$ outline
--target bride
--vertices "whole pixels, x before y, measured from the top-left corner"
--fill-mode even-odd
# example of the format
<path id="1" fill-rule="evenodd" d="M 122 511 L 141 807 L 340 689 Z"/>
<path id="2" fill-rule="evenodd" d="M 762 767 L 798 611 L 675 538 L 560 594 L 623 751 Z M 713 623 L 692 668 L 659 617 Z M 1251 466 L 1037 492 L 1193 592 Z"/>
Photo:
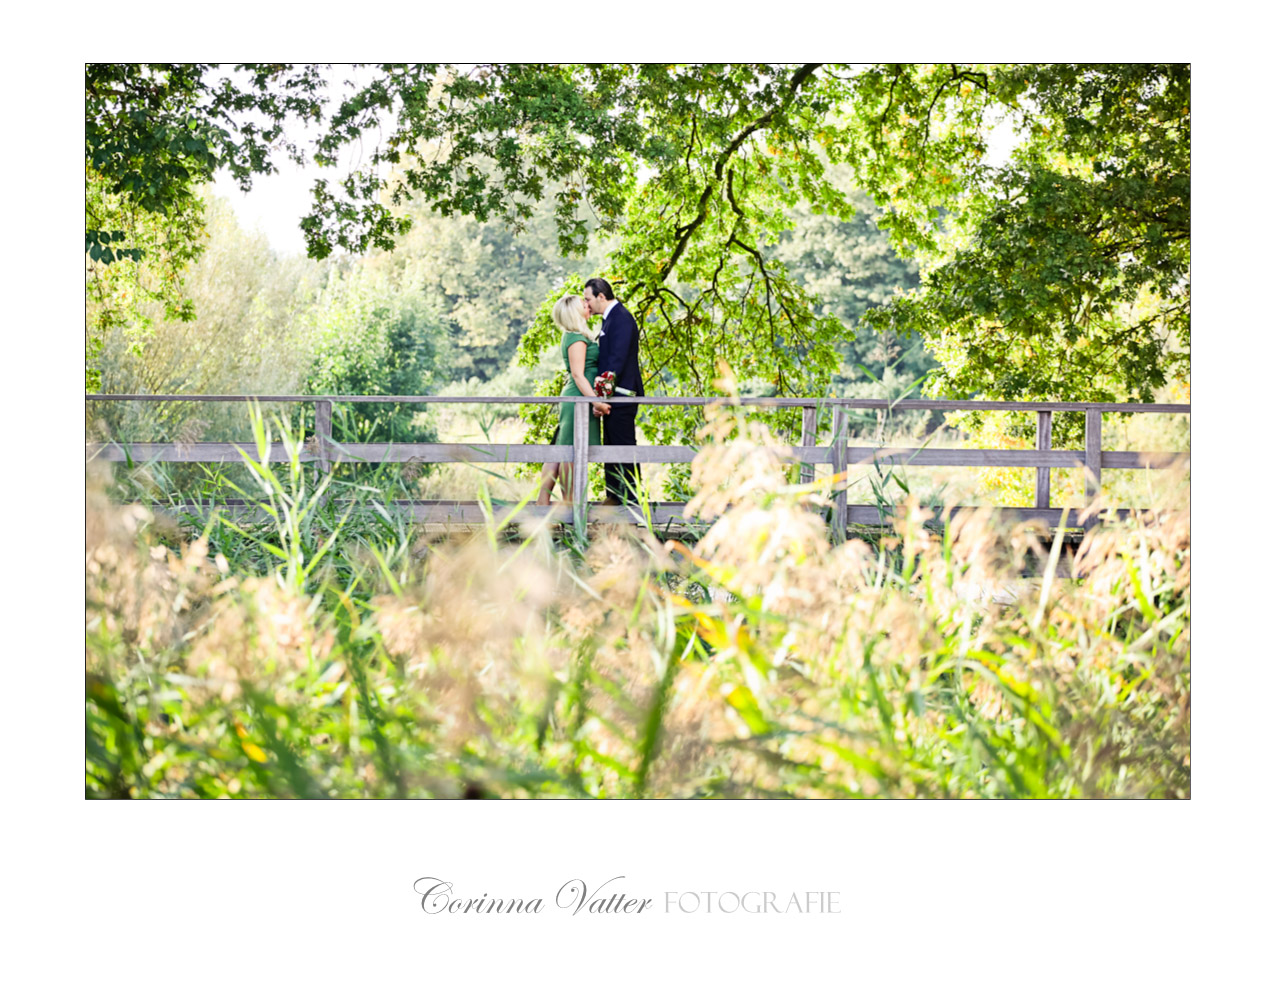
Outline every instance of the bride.
<path id="1" fill-rule="evenodd" d="M 560 396 L 597 396 L 593 383 L 598 373 L 598 331 L 588 326 L 589 307 L 581 296 L 567 294 L 554 305 L 552 320 L 562 330 L 561 353 L 568 375 Z M 555 481 L 561 485 L 565 502 L 572 499 L 572 465 L 568 463 L 546 463 L 542 470 L 538 505 L 549 505 Z M 571 445 L 574 441 L 574 415 L 589 415 L 588 404 L 564 403 L 560 405 L 559 427 L 554 444 Z M 592 405 L 598 416 L 590 416 L 588 439 L 590 445 L 601 444 L 601 424 L 599 416 L 610 413 L 611 406 L 603 401 Z"/>

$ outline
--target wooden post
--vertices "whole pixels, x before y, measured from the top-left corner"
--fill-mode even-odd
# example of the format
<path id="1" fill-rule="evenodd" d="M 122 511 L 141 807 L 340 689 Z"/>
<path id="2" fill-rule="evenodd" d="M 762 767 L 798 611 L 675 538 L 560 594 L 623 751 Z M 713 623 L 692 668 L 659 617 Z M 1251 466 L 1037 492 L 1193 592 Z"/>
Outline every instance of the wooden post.
<path id="1" fill-rule="evenodd" d="M 578 532 L 582 533 L 587 523 L 588 463 L 588 446 L 590 419 L 593 415 L 591 403 L 579 402 L 573 404 L 573 522 Z"/>
<path id="2" fill-rule="evenodd" d="M 848 419 L 843 406 L 836 406 L 833 411 L 831 455 L 833 475 L 844 474 L 847 469 Z M 838 483 L 839 488 L 834 497 L 833 532 L 833 543 L 841 543 L 846 539 L 848 518 L 846 479 L 842 478 Z"/>
<path id="3" fill-rule="evenodd" d="M 318 450 L 318 460 L 320 471 L 326 474 L 331 471 L 331 446 L 332 400 L 322 399 L 316 401 L 315 433 Z"/>
<path id="4" fill-rule="evenodd" d="M 800 444 L 804 447 L 815 446 L 817 435 L 817 419 L 818 411 L 816 407 L 804 406 L 802 410 L 802 428 Z M 800 484 L 813 483 L 815 471 L 813 463 L 802 464 L 800 471 Z"/>
<path id="5" fill-rule="evenodd" d="M 1100 409 L 1090 408 L 1085 412 L 1085 500 L 1086 506 L 1092 503 L 1099 495 L 1101 488 L 1102 413 Z M 1086 528 L 1094 527 L 1097 522 L 1093 516 L 1086 521 Z"/>
<path id="6" fill-rule="evenodd" d="M 1036 468 L 1035 505 L 1036 509 L 1049 509 L 1051 500 L 1050 483 L 1050 468 L 1046 466 L 1041 466 Z M 1042 452 L 1051 450 L 1052 422 L 1052 411 L 1043 410 L 1037 412 L 1037 429 L 1036 450 Z"/>

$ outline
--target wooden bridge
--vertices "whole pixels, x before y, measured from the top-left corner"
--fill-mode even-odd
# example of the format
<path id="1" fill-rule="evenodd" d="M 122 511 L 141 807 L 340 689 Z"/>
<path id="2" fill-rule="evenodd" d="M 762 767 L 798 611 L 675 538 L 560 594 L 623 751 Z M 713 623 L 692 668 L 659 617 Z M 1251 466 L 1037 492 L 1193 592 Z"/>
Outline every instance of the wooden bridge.
<path id="1" fill-rule="evenodd" d="M 1157 404 L 859 399 L 829 398 L 611 397 L 607 403 L 638 403 L 649 406 L 694 406 L 715 403 L 762 407 L 800 407 L 803 411 L 800 444 L 788 446 L 794 461 L 802 463 L 802 482 L 813 482 L 815 465 L 828 464 L 836 476 L 857 465 L 886 464 L 920 467 L 996 467 L 1036 469 L 1035 499 L 1032 507 L 997 507 L 999 514 L 1017 519 L 1036 519 L 1058 528 L 1064 510 L 1050 506 L 1050 468 L 1084 468 L 1086 504 L 1098 495 L 1103 469 L 1165 468 L 1190 454 L 1179 452 L 1107 451 L 1101 447 L 1104 413 L 1190 413 L 1190 404 Z M 504 397 L 88 394 L 85 401 L 181 402 L 185 403 L 264 402 L 314 404 L 317 436 L 301 457 L 326 472 L 338 463 L 523 463 L 568 462 L 574 466 L 571 506 L 523 506 L 515 519 L 553 518 L 583 526 L 589 521 L 645 523 L 641 509 L 587 503 L 587 464 L 605 462 L 660 464 L 691 462 L 699 449 L 686 445 L 588 445 L 589 416 L 575 416 L 573 444 L 421 443 L 339 443 L 331 438 L 333 404 L 488 404 L 590 403 L 591 397 Z M 1010 411 L 1034 412 L 1037 419 L 1036 449 L 957 449 L 851 446 L 848 439 L 849 410 Z M 167 443 L 127 443 L 107 441 L 86 444 L 86 458 L 117 462 L 231 462 L 241 460 L 240 448 L 254 454 L 256 445 L 223 442 Z M 395 502 L 420 522 L 482 524 L 485 510 L 477 501 L 415 500 Z M 834 493 L 833 537 L 844 538 L 848 524 L 880 524 L 877 506 L 849 504 L 844 486 Z M 1051 447 L 1052 417 L 1060 412 L 1082 412 L 1085 417 L 1085 450 L 1058 450 Z M 685 522 L 683 502 L 650 502 L 650 524 L 665 527 Z M 832 409 L 832 434 L 827 444 L 817 444 L 818 411 Z M 283 443 L 273 444 L 271 461 L 287 458 Z M 1117 515 L 1140 512 L 1135 508 L 1119 508 Z"/>

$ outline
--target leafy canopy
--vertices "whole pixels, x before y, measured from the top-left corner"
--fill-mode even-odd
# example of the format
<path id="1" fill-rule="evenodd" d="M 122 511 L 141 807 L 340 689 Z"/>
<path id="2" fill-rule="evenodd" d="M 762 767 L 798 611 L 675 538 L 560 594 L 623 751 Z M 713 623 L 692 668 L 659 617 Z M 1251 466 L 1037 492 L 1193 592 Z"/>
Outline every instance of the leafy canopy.
<path id="1" fill-rule="evenodd" d="M 718 359 L 730 361 L 741 378 L 782 396 L 825 391 L 852 330 L 822 308 L 778 252 L 795 205 L 844 222 L 855 212 L 846 189 L 830 177 L 834 165 L 874 198 L 897 248 L 921 262 L 921 286 L 866 313 L 869 326 L 895 335 L 924 334 L 942 363 L 929 388 L 944 394 L 1077 399 L 1148 398 L 1160 384 L 1185 374 L 1189 341 L 1189 66 L 1177 64 L 1023 65 L 693 64 L 689 65 L 490 64 L 467 67 L 380 63 L 330 107 L 322 71 L 292 64 L 92 66 L 86 71 L 86 160 L 114 194 L 149 212 L 179 208 L 197 181 L 224 164 L 244 183 L 275 168 L 273 155 L 301 156 L 283 128 L 292 117 L 319 125 L 314 161 L 334 165 L 350 143 L 379 135 L 364 163 L 336 185 L 316 182 L 314 210 L 301 222 L 311 256 L 392 246 L 411 224 L 401 206 L 415 200 L 439 212 L 526 224 L 535 202 L 550 195 L 561 248 L 579 254 L 593 235 L 615 239 L 604 273 L 645 327 L 643 366 L 655 389 L 708 394 Z M 544 307 L 522 342 L 521 356 L 533 362 L 556 338 Z M 989 134 L 1004 119 L 1020 141 L 1003 166 L 987 162 Z M 697 414 L 652 409 L 652 429 L 659 438 L 685 433 Z"/>
<path id="2" fill-rule="evenodd" d="M 959 67 L 891 66 L 863 74 L 856 108 L 860 140 L 841 149 L 880 200 L 888 200 L 895 243 L 920 253 L 926 269 L 922 287 L 866 314 L 867 324 L 879 330 L 920 331 L 929 339 L 943 366 L 931 387 L 943 394 L 1011 398 L 1135 399 L 1148 402 L 1167 381 L 1184 379 L 1189 370 L 1190 286 L 1190 66 L 1185 64 L 1005 65 L 974 74 Z M 989 119 L 1000 116 L 1019 139 L 1007 163 L 991 167 L 982 157 Z M 936 206 L 947 210 L 942 226 L 936 221 Z"/>

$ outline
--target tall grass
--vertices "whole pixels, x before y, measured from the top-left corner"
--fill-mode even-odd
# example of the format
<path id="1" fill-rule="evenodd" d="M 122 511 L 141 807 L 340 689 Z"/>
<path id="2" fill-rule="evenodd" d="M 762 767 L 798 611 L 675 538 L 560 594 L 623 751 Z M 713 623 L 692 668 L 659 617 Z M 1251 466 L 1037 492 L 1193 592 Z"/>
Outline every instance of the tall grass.
<path id="1" fill-rule="evenodd" d="M 583 541 L 542 528 L 510 543 L 493 527 L 473 539 L 429 543 L 369 488 L 337 490 L 293 456 L 272 466 L 260 417 L 252 473 L 259 519 L 214 517 L 193 531 L 107 497 L 105 485 L 90 479 L 86 555 L 86 793 L 91 796 L 724 796 L 851 797 L 1188 796 L 1190 791 L 1190 541 L 1186 512 L 1168 509 L 1146 520 L 1106 524 L 1088 533 L 1068 579 L 1057 566 L 1060 545 L 1026 526 L 1002 527 L 986 512 L 967 512 L 936 533 L 917 499 L 903 502 L 888 537 L 831 545 L 824 519 L 836 479 L 795 486 L 766 429 L 725 404 L 711 411 L 692 470 L 693 511 L 715 519 L 694 546 L 613 528 L 593 527 Z M 1043 577 L 1023 578 L 1028 555 L 1047 562 Z"/>

